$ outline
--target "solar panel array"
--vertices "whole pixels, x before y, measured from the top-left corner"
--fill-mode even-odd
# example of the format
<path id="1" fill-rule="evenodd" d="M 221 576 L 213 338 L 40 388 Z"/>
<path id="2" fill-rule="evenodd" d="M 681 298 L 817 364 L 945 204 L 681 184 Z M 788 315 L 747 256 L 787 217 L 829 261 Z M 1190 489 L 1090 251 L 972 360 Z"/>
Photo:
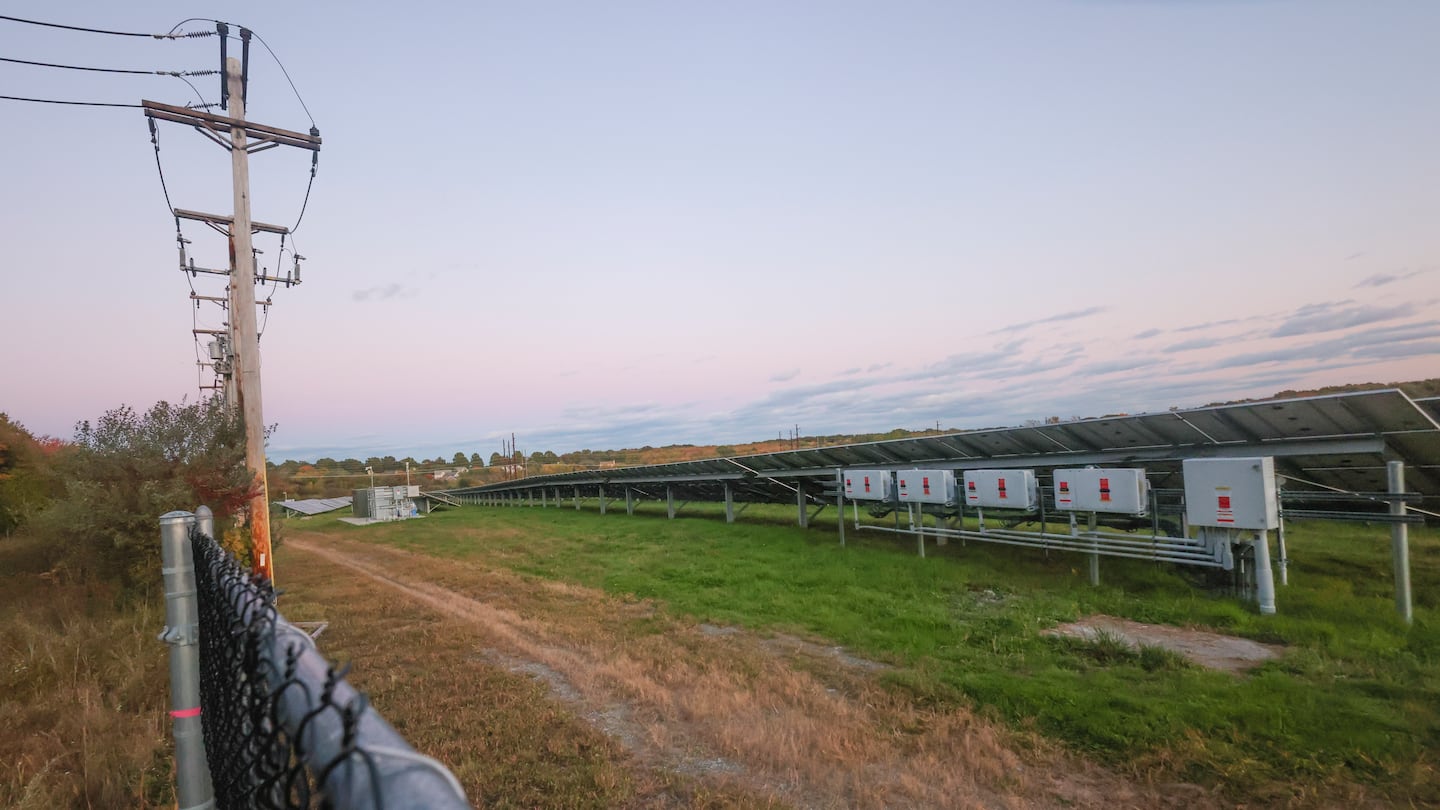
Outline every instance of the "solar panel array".
<path id="1" fill-rule="evenodd" d="M 291 511 L 308 516 L 325 513 L 352 506 L 353 496 L 345 496 L 340 498 L 287 500 L 277 501 L 277 504 Z"/>
<path id="2" fill-rule="evenodd" d="M 1090 465 L 1146 466 L 1154 486 L 1176 486 L 1183 458 L 1272 456 L 1289 489 L 1332 487 L 1348 491 L 1373 492 L 1386 490 L 1386 461 L 1399 460 L 1407 464 L 1407 490 L 1440 498 L 1440 397 L 1414 401 L 1397 389 L 1346 394 L 1263 401 L 1020 427 L 966 431 L 941 435 L 803 449 L 738 457 L 546 475 L 448 491 L 461 496 L 559 489 L 593 496 L 605 487 L 629 487 L 645 497 L 656 486 L 668 487 L 694 500 L 719 500 L 727 486 L 738 501 L 794 501 L 797 488 L 813 497 L 834 481 L 839 470 L 852 467 L 898 469 L 920 466 L 945 469 L 1048 468 Z"/>

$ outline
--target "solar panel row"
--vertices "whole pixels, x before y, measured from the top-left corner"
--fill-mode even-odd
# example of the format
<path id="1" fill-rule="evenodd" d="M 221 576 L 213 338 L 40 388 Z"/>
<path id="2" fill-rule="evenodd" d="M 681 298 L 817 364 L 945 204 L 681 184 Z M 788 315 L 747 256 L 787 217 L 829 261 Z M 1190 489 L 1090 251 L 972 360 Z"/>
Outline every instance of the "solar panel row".
<path id="1" fill-rule="evenodd" d="M 838 470 L 851 467 L 897 469 L 918 466 L 959 470 L 992 467 L 1046 469 L 1090 465 L 1146 466 L 1155 487 L 1178 486 L 1181 460 L 1199 457 L 1275 456 L 1276 470 L 1287 477 L 1287 489 L 1333 487 L 1349 491 L 1376 492 L 1386 489 L 1386 461 L 1399 459 L 1407 465 L 1407 489 L 1440 498 L 1440 397 L 1416 401 L 1394 389 L 1335 395 L 1265 401 L 1022 427 L 965 431 L 942 435 L 796 450 L 739 457 L 547 475 L 448 491 L 459 496 L 563 490 L 568 497 L 576 488 L 591 496 L 607 485 L 638 488 L 641 495 L 651 495 L 644 485 L 661 485 L 679 490 L 689 499 L 719 500 L 728 486 L 735 501 L 794 501 L 798 487 L 814 496 L 834 482 Z"/>

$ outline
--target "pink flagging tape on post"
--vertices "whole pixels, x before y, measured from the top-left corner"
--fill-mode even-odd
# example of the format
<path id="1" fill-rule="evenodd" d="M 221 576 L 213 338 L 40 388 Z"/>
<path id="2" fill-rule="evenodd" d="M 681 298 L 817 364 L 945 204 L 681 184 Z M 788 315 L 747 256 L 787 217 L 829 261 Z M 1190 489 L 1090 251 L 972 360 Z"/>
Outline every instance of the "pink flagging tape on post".
<path id="1" fill-rule="evenodd" d="M 197 706 L 189 709 L 173 710 L 170 713 L 173 718 L 182 718 L 195 717 L 201 715 L 201 707 Z"/>

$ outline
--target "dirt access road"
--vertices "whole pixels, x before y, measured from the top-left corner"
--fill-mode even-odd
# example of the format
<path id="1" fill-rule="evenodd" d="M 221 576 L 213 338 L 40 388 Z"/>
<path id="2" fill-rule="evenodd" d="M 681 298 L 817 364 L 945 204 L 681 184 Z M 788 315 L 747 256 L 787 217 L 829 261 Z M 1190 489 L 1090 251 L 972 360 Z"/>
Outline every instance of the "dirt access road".
<path id="1" fill-rule="evenodd" d="M 810 640 L 690 623 L 665 615 L 647 601 L 625 600 L 571 584 L 533 580 L 472 562 L 441 559 L 316 533 L 296 532 L 285 542 L 282 608 L 292 620 L 322 618 L 333 622 L 321 642 L 329 656 L 355 661 L 353 680 L 416 746 L 451 764 L 477 806 L 730 806 L 1004 808 L 1059 807 L 1219 807 L 1214 796 L 1193 784 L 1146 785 L 1065 754 L 1033 735 L 1017 734 L 962 709 L 920 707 L 878 682 L 886 667 Z"/>

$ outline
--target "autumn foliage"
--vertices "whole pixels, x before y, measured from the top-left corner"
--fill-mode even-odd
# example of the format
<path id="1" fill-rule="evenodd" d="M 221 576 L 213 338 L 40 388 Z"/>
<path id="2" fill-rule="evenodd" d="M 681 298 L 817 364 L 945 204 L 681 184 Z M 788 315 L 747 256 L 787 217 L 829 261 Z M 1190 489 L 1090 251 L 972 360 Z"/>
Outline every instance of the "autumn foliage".
<path id="1" fill-rule="evenodd" d="M 159 582 L 158 517 L 174 510 L 192 511 L 200 504 L 210 505 L 222 527 L 229 517 L 242 513 L 257 484 L 244 466 L 244 432 L 238 416 L 226 412 L 216 400 L 190 404 L 157 403 L 142 414 L 126 405 L 107 412 L 96 421 L 77 424 L 74 442 L 56 457 L 55 468 L 64 492 L 35 519 L 35 530 L 49 539 L 58 572 L 80 578 L 118 579 L 125 589 L 149 588 Z"/>

